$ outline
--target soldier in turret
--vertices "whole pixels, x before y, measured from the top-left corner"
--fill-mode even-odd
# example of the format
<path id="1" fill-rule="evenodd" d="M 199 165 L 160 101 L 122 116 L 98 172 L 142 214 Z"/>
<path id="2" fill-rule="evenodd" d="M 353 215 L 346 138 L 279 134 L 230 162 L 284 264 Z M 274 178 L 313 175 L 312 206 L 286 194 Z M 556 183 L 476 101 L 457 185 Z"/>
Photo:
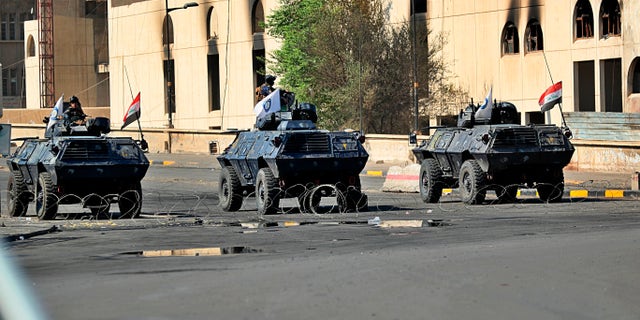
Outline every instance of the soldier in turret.
<path id="1" fill-rule="evenodd" d="M 66 123 L 71 124 L 82 124 L 86 117 L 86 115 L 83 111 L 79 100 L 76 96 L 72 96 L 69 102 L 69 107 L 64 111 L 63 116 Z"/>
<path id="2" fill-rule="evenodd" d="M 256 97 L 256 103 L 260 101 L 266 97 L 274 91 L 275 91 L 274 85 L 276 78 L 276 76 L 271 75 L 267 75 L 265 78 L 265 83 L 260 86 L 256 88 L 256 93 L 255 91 Z"/>

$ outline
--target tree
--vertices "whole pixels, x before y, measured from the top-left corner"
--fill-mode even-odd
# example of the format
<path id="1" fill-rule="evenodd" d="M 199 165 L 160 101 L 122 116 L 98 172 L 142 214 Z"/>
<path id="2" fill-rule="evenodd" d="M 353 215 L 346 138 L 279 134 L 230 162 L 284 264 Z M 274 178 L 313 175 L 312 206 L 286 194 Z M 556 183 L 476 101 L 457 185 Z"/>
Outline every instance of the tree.
<path id="1" fill-rule="evenodd" d="M 384 0 L 281 0 L 280 5 L 268 18 L 267 25 L 269 34 L 282 40 L 282 47 L 271 54 L 272 70 L 281 76 L 281 85 L 297 93 L 299 99 L 317 104 L 320 126 L 329 129 L 353 128 L 369 133 L 408 133 L 413 127 L 414 113 L 412 92 L 413 80 L 412 30 L 409 22 L 391 26 L 386 18 L 387 4 Z M 428 32 L 426 26 L 420 31 L 416 57 L 418 61 L 418 83 L 427 84 L 419 87 L 420 107 L 420 118 L 450 111 L 437 103 L 443 95 L 463 93 L 447 81 L 449 76 L 439 52 L 442 48 L 442 41 L 427 47 Z M 440 40 L 444 38 L 432 37 Z"/>

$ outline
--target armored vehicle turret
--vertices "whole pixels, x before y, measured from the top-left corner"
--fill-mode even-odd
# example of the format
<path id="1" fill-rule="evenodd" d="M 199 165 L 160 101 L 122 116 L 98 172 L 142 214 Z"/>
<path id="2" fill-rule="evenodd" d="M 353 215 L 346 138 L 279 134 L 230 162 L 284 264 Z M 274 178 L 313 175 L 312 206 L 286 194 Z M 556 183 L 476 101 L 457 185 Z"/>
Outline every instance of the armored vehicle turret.
<path id="1" fill-rule="evenodd" d="M 95 215 L 108 213 L 111 203 L 117 202 L 121 217 L 135 217 L 140 214 L 142 202 L 141 182 L 147 171 L 149 163 L 140 146 L 140 142 L 127 137 L 109 137 L 105 134 L 110 133 L 110 122 L 108 118 L 96 117 L 80 124 L 69 121 L 45 118 L 47 125 L 44 139 L 38 138 L 13 139 L 24 141 L 6 161 L 11 172 L 8 181 L 8 216 L 22 216 L 26 214 L 30 202 L 35 200 L 36 215 L 42 220 L 55 219 L 60 204 L 81 204 Z"/>
<path id="2" fill-rule="evenodd" d="M 432 136 L 418 147 L 413 149 L 413 153 L 421 164 L 419 179 L 420 193 L 423 200 L 428 203 L 438 202 L 442 194 L 443 188 L 458 188 L 461 200 L 469 204 L 479 204 L 484 201 L 488 190 L 494 190 L 501 202 L 515 201 L 519 187 L 536 188 L 540 199 L 547 202 L 556 202 L 562 199 L 564 188 L 563 168 L 570 162 L 574 149 L 570 141 L 571 133 L 568 128 L 561 128 L 554 125 L 520 125 L 519 117 L 516 107 L 508 102 L 495 102 L 489 118 L 481 120 L 474 118 L 478 107 L 471 104 L 459 113 L 457 127 L 438 128 Z"/>
<path id="3" fill-rule="evenodd" d="M 340 212 L 367 210 L 368 203 L 367 196 L 361 192 L 360 174 L 368 159 L 368 154 L 362 144 L 365 137 L 356 132 L 333 132 L 317 129 L 315 123 L 317 119 L 316 107 L 308 103 L 296 104 L 294 93 L 282 92 L 280 107 L 276 112 L 264 112 L 274 105 L 268 100 L 257 119 L 255 128 L 250 131 L 239 132 L 235 139 L 217 159 L 222 167 L 219 183 L 220 206 L 226 211 L 236 211 L 241 208 L 244 198 L 248 196 L 255 196 L 258 212 L 262 214 L 270 214 L 278 212 L 281 198 L 297 198 L 301 212 L 317 212 L 322 197 L 335 197 Z"/>

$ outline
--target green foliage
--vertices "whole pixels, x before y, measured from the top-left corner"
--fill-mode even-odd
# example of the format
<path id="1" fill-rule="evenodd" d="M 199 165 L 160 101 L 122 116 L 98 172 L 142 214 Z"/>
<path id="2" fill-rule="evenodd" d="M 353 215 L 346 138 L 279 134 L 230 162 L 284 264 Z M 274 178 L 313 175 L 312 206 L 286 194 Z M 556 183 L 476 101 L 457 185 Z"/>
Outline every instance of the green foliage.
<path id="1" fill-rule="evenodd" d="M 459 104 L 452 109 L 450 104 L 437 103 L 448 95 L 464 96 L 464 92 L 448 82 L 449 76 L 441 55 L 443 40 L 441 36 L 429 36 L 425 20 L 421 21 L 422 29 L 418 28 L 415 39 L 410 23 L 390 25 L 386 17 L 388 3 L 383 0 L 280 0 L 280 6 L 268 17 L 267 26 L 270 35 L 283 41 L 282 46 L 270 56 L 270 67 L 280 78 L 280 85 L 295 92 L 299 100 L 314 103 L 318 106 L 320 127 L 333 130 L 349 128 L 361 130 L 368 133 L 407 133 L 414 129 L 415 111 L 413 93 L 413 58 L 417 59 L 417 82 L 424 85 L 418 86 L 419 107 L 419 118 L 424 122 L 428 116 L 453 113 L 457 111 Z M 427 46 L 427 39 L 436 39 Z M 415 41 L 416 49 L 414 56 L 412 49 Z"/>

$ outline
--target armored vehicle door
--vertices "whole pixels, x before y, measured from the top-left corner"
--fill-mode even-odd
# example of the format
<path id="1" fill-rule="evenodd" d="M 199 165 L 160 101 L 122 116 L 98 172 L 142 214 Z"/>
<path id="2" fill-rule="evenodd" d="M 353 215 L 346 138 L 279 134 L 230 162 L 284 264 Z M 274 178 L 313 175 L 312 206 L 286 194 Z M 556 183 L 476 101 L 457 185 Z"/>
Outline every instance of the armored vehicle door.
<path id="1" fill-rule="evenodd" d="M 32 170 L 28 164 L 29 159 L 38 145 L 38 142 L 32 140 L 30 141 L 25 141 L 23 145 L 16 156 L 15 163 L 17 164 L 20 171 L 27 184 L 31 184 L 38 179 L 37 166 L 35 169 L 36 171 L 31 174 Z"/>
<path id="2" fill-rule="evenodd" d="M 246 182 L 244 183 L 253 183 L 254 180 L 257 173 L 251 170 L 251 167 L 249 162 L 248 155 L 253 148 L 255 143 L 256 139 L 247 138 L 249 139 L 242 139 L 238 146 L 237 153 L 239 157 L 238 162 L 238 166 L 240 178 Z"/>
<path id="3" fill-rule="evenodd" d="M 434 144 L 434 155 L 436 159 L 440 164 L 444 172 L 451 172 L 451 168 L 450 161 L 449 157 L 446 151 L 450 144 L 454 136 L 454 131 L 444 131 L 440 137 L 438 137 Z"/>

